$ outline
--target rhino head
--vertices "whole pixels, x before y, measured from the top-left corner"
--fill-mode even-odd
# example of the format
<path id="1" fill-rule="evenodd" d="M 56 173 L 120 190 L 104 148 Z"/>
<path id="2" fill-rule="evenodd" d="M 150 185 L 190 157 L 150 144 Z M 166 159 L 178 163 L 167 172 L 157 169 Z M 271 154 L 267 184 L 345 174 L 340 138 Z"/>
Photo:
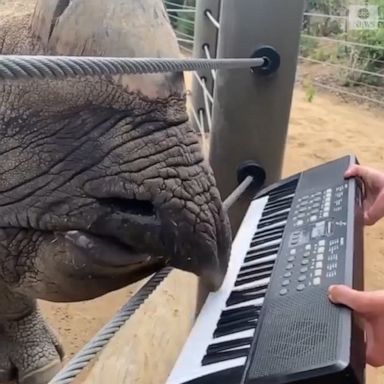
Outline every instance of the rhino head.
<path id="1" fill-rule="evenodd" d="M 219 287 L 227 270 L 231 241 L 230 227 L 213 174 L 202 153 L 199 139 L 188 118 L 183 73 L 84 77 L 55 80 L 21 80 L 1 82 L 0 219 L 0 275 L 8 286 L 24 294 L 52 301 L 72 301 L 93 298 L 141 279 L 168 265 L 196 274 L 214 291 Z M 6 22 L 1 31 L 7 30 L 3 37 L 2 54 L 23 54 L 140 57 L 180 57 L 178 44 L 161 0 L 106 1 L 102 0 L 38 0 L 34 12 Z"/>

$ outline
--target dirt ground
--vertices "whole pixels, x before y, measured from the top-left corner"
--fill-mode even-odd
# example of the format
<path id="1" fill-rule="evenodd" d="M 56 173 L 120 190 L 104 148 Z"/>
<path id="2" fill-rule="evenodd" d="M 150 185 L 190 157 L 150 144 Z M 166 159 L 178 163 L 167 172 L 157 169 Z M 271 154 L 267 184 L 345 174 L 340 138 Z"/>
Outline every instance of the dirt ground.
<path id="1" fill-rule="evenodd" d="M 363 164 L 367 164 L 384 169 L 384 110 L 368 110 L 361 105 L 344 103 L 335 97 L 318 92 L 311 104 L 306 100 L 304 91 L 297 89 L 294 95 L 290 125 L 284 164 L 284 176 L 348 153 L 355 153 Z M 52 325 L 58 332 L 63 342 L 69 358 L 103 326 L 132 294 L 135 288 L 129 287 L 92 301 L 70 304 L 56 304 L 41 302 L 42 309 Z M 365 269 L 366 283 L 366 289 L 384 289 L 384 222 L 366 229 Z M 0 11 L 6 8 L 7 14 L 21 12 L 26 4 L 32 0 L 0 0 Z M 384 381 L 384 369 L 375 370 L 369 369 L 369 379 L 367 384 L 373 384 Z"/>

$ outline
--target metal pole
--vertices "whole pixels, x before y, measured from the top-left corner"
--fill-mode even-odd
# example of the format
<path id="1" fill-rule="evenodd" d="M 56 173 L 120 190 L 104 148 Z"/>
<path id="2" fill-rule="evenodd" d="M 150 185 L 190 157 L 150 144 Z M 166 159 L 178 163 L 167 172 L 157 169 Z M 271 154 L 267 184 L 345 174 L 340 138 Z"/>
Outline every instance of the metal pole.
<path id="1" fill-rule="evenodd" d="M 206 58 L 206 53 L 204 48 L 206 44 L 213 59 L 216 57 L 217 48 L 218 32 L 217 28 L 212 23 L 206 15 L 206 10 L 209 10 L 215 18 L 219 18 L 221 0 L 196 0 L 195 26 L 194 43 L 193 56 L 197 58 Z M 192 94 L 192 104 L 198 115 L 201 109 L 204 113 L 204 127 L 208 129 L 208 123 L 203 90 L 199 82 L 193 77 Z M 214 85 L 214 81 L 210 70 L 202 70 L 197 72 L 200 77 L 204 77 L 206 80 L 206 86 L 211 95 L 213 95 Z M 192 118 L 192 120 L 196 131 L 200 131 Z"/>
<path id="2" fill-rule="evenodd" d="M 281 63 L 278 72 L 265 77 L 254 74 L 247 70 L 218 71 L 215 86 L 210 159 L 221 195 L 224 200 L 237 185 L 237 170 L 243 161 L 254 160 L 266 170 L 266 185 L 279 180 L 281 176 L 295 77 L 304 5 L 304 0 L 226 0 L 221 3 L 220 20 L 220 31 L 217 56 L 221 58 L 230 57 L 250 57 L 259 45 L 269 45 L 274 47 L 280 55 Z M 251 187 L 229 211 L 229 213 L 234 235 L 236 233 L 247 208 L 255 191 Z"/>

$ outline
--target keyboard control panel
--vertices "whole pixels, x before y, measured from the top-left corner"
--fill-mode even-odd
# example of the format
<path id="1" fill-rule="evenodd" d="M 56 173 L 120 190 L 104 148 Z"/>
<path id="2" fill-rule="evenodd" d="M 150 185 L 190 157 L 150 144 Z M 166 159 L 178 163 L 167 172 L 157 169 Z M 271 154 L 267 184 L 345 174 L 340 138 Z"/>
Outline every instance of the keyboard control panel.
<path id="1" fill-rule="evenodd" d="M 348 182 L 310 194 L 300 196 L 293 205 L 291 214 L 292 222 L 291 229 L 287 234 L 286 244 L 279 257 L 279 263 L 273 284 L 275 285 L 273 290 L 277 295 L 284 296 L 301 292 L 311 287 L 323 285 L 328 286 L 332 283 L 337 282 L 338 273 L 343 271 L 344 266 L 339 264 L 339 255 L 345 253 L 347 224 L 345 220 L 347 216 Z"/>

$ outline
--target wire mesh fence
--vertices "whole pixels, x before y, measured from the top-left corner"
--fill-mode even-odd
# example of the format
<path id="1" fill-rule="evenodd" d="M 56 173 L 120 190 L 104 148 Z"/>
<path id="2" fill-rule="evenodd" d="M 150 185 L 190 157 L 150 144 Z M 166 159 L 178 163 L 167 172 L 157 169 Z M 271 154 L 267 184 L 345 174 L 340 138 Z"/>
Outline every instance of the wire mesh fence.
<path id="1" fill-rule="evenodd" d="M 351 8 L 360 2 L 354 0 L 306 0 L 302 28 L 297 76 L 297 83 L 301 85 L 311 101 L 318 90 L 324 90 L 341 95 L 348 99 L 353 99 L 363 102 L 372 103 L 380 107 L 384 106 L 384 0 L 372 0 L 367 10 L 371 12 L 376 9 L 376 13 L 370 18 L 366 15 L 359 15 L 362 23 L 366 23 L 359 26 L 353 24 L 354 20 L 351 16 Z M 190 56 L 193 50 L 195 21 L 195 12 L 196 0 L 164 0 L 172 24 L 175 30 L 182 52 Z M 220 24 L 218 20 L 212 19 L 207 13 L 207 17 L 219 30 Z M 364 4 L 360 10 L 364 11 Z M 213 79 L 216 74 L 212 72 Z"/>

